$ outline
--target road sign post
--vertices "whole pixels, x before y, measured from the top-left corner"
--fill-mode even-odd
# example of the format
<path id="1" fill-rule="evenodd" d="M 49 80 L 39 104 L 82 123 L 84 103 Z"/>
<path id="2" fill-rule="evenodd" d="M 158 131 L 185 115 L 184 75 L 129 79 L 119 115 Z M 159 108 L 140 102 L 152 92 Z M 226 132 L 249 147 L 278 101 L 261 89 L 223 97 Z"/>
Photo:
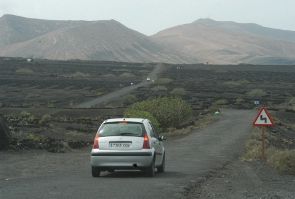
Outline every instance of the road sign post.
<path id="1" fill-rule="evenodd" d="M 253 125 L 259 127 L 261 127 L 262 131 L 261 137 L 262 139 L 262 147 L 261 156 L 263 160 L 266 160 L 265 151 L 266 146 L 265 142 L 266 138 L 266 134 L 265 130 L 267 126 L 273 126 L 274 124 L 274 123 L 271 116 L 265 107 L 262 107 L 259 112 L 254 121 L 253 120 Z"/>
<path id="2" fill-rule="evenodd" d="M 265 160 L 266 160 L 265 151 L 265 139 L 266 141 L 265 128 L 267 127 L 262 127 L 262 159 Z"/>

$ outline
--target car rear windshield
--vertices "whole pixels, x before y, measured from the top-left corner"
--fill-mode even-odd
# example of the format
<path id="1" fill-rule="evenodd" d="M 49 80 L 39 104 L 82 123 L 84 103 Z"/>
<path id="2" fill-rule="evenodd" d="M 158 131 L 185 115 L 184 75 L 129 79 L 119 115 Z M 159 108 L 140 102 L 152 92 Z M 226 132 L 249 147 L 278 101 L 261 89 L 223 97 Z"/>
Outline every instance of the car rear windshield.
<path id="1" fill-rule="evenodd" d="M 130 136 L 143 137 L 144 135 L 144 126 L 142 123 L 128 122 L 114 122 L 110 123 L 106 123 L 102 125 L 98 132 L 100 137 L 113 136 Z"/>

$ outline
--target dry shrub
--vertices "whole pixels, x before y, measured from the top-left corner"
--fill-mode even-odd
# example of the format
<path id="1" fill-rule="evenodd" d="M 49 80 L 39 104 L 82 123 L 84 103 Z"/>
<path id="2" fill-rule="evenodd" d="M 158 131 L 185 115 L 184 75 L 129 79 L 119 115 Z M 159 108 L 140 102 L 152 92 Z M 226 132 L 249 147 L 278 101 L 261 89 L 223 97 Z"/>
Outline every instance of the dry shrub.
<path id="1" fill-rule="evenodd" d="M 257 160 L 261 159 L 262 155 L 262 151 L 261 134 L 261 129 L 259 128 L 252 128 L 251 134 L 245 145 L 245 149 L 246 149 L 245 153 L 242 158 L 242 160 L 246 161 L 250 161 Z M 269 144 L 269 142 L 266 138 L 265 143 L 267 147 Z M 268 135 L 266 132 L 266 137 L 267 139 Z"/>
<path id="2" fill-rule="evenodd" d="M 270 149 L 268 153 L 268 163 L 278 170 L 278 171 L 286 173 L 295 175 L 295 150 L 284 150 Z"/>
<path id="3" fill-rule="evenodd" d="M 290 98 L 290 99 L 287 104 L 288 104 L 287 107 L 288 111 L 289 110 L 295 111 L 295 97 L 294 97 Z"/>
<path id="4" fill-rule="evenodd" d="M 112 74 L 106 74 L 102 76 L 103 78 L 110 79 L 116 78 L 116 75 Z"/>
<path id="5" fill-rule="evenodd" d="M 268 146 L 266 150 L 266 154 L 267 162 L 273 167 L 279 171 L 282 172 L 295 175 L 295 149 L 291 150 L 281 150 L 271 146 L 269 146 L 270 144 L 267 139 L 266 142 L 266 146 Z M 241 159 L 245 161 L 250 161 L 257 160 L 261 159 L 262 152 L 261 139 L 261 134 L 259 133 L 259 129 L 255 128 L 253 128 L 249 139 L 246 143 L 246 151 L 242 158 Z M 269 138 L 269 135 L 265 136 Z"/>
<path id="6" fill-rule="evenodd" d="M 32 69 L 26 68 L 20 68 L 15 71 L 17 74 L 25 75 L 29 75 L 34 74 L 34 71 Z"/>
<path id="7" fill-rule="evenodd" d="M 198 129 L 202 129 L 206 127 L 219 119 L 219 117 L 214 117 L 216 116 L 212 114 L 208 114 L 206 115 L 205 115 L 196 121 L 194 123 L 194 127 Z"/>
<path id="8" fill-rule="evenodd" d="M 244 103 L 245 101 L 246 100 L 242 98 L 238 98 L 234 101 L 236 102 L 234 103 L 239 105 Z"/>
<path id="9" fill-rule="evenodd" d="M 262 151 L 261 143 L 260 141 L 253 139 L 249 139 L 246 143 L 246 152 L 242 158 L 242 160 L 246 161 L 250 161 L 257 160 L 261 158 L 261 149 Z"/>
<path id="10" fill-rule="evenodd" d="M 39 121 L 39 124 L 44 125 L 44 124 L 48 124 L 48 123 L 52 118 L 50 114 L 47 114 L 43 115 Z"/>
<path id="11" fill-rule="evenodd" d="M 173 128 L 169 128 L 167 129 L 167 133 L 164 133 L 162 134 L 168 137 L 179 136 L 184 136 L 189 134 L 193 131 L 195 127 L 193 126 L 188 126 L 188 127 L 180 129 Z"/>
<path id="12" fill-rule="evenodd" d="M 172 95 L 178 96 L 182 96 L 186 95 L 186 90 L 183 88 L 175 88 L 169 93 Z"/>
<path id="13" fill-rule="evenodd" d="M 215 100 L 214 105 L 225 105 L 229 104 L 228 100 L 226 99 L 220 99 L 216 101 Z"/>
<path id="14" fill-rule="evenodd" d="M 258 97 L 262 97 L 267 95 L 267 94 L 264 90 L 260 89 L 254 89 L 246 93 L 248 97 L 253 97 L 251 98 L 256 97 L 257 98 Z"/>
<path id="15" fill-rule="evenodd" d="M 157 92 L 163 91 L 167 91 L 168 90 L 167 87 L 163 86 L 156 86 L 154 87 L 150 90 Z"/>
<path id="16" fill-rule="evenodd" d="M 76 78 L 85 78 L 90 77 L 90 74 L 86 73 L 78 72 L 76 72 L 72 74 L 71 73 L 71 77 Z"/>
<path id="17" fill-rule="evenodd" d="M 250 139 L 257 140 L 257 141 L 261 140 L 261 129 L 257 128 L 253 127 L 255 128 L 252 128 L 252 133 L 251 131 Z"/>
<path id="18" fill-rule="evenodd" d="M 135 75 L 131 73 L 126 72 L 124 73 L 123 73 L 119 76 L 122 78 L 134 78 L 135 76 Z"/>
<path id="19" fill-rule="evenodd" d="M 171 83 L 173 80 L 169 78 L 160 78 L 155 82 L 160 85 L 165 85 Z"/>
<path id="20" fill-rule="evenodd" d="M 225 86 L 232 87 L 245 86 L 243 85 L 249 84 L 249 81 L 247 80 L 240 80 L 236 81 L 227 81 L 223 83 Z"/>

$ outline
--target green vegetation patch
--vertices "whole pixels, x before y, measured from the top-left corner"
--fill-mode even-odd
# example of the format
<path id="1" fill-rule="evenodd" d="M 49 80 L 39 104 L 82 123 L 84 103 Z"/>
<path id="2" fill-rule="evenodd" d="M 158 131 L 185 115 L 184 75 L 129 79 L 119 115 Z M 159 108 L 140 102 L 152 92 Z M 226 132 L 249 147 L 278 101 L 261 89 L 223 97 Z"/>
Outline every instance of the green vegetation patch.
<path id="1" fill-rule="evenodd" d="M 160 98 L 157 98 L 136 103 L 129 107 L 126 111 L 126 113 L 131 112 L 138 111 L 142 111 L 150 113 L 159 123 L 161 128 L 165 129 L 169 127 L 178 127 L 192 117 L 192 110 L 189 104 L 188 104 L 183 100 L 179 98 L 173 97 L 164 97 Z"/>
<path id="2" fill-rule="evenodd" d="M 124 113 L 124 117 L 133 118 L 145 118 L 150 120 L 155 128 L 156 128 L 157 131 L 161 131 L 159 122 L 158 121 L 152 114 L 146 111 L 135 110 L 133 109 L 129 109 Z"/>

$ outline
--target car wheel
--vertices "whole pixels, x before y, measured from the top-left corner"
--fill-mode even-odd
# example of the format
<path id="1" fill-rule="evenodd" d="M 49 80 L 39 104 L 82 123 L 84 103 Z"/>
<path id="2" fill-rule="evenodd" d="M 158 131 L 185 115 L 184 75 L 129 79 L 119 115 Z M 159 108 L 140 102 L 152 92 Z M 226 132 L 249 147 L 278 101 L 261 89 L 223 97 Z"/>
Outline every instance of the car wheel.
<path id="1" fill-rule="evenodd" d="M 92 167 L 92 176 L 95 177 L 99 177 L 100 175 L 100 169 L 96 167 Z"/>
<path id="2" fill-rule="evenodd" d="M 146 173 L 148 177 L 152 177 L 155 176 L 155 160 L 153 160 L 152 164 L 147 168 Z"/>
<path id="3" fill-rule="evenodd" d="M 157 170 L 159 173 L 163 173 L 165 170 L 165 153 L 164 153 L 162 162 L 160 166 L 158 168 L 157 166 Z"/>

